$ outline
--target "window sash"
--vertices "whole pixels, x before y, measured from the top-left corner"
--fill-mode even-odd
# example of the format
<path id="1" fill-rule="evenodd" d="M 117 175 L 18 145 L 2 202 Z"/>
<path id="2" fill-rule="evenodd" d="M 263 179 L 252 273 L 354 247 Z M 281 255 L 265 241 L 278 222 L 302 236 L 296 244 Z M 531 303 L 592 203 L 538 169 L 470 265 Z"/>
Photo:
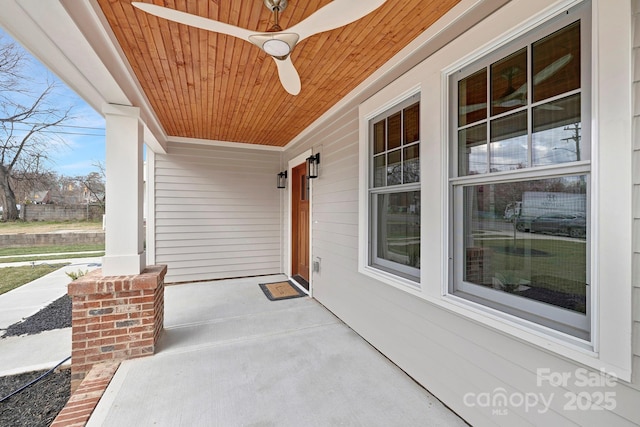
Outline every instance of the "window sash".
<path id="1" fill-rule="evenodd" d="M 480 306 L 516 317 L 515 322 L 527 321 L 550 328 L 553 334 L 558 331 L 588 342 L 592 341 L 591 324 L 592 301 L 589 276 L 592 256 L 590 252 L 591 238 L 587 231 L 586 254 L 586 313 L 582 314 L 531 299 L 527 299 L 498 290 L 464 281 L 466 261 L 464 224 L 465 220 L 464 188 L 475 185 L 533 180 L 581 174 L 590 182 L 591 156 L 590 113 L 591 109 L 590 80 L 590 21 L 585 10 L 557 19 L 498 49 L 449 76 L 451 112 L 450 140 L 452 144 L 449 159 L 451 215 L 450 240 L 453 260 L 448 292 Z M 569 27 L 580 19 L 580 87 L 533 102 L 532 48 L 558 31 Z M 581 147 L 575 148 L 577 160 L 547 164 L 536 160 L 533 155 L 534 141 L 534 113 L 537 108 L 566 100 L 573 96 L 580 96 Z M 491 171 L 491 142 L 492 124 L 501 119 L 511 117 L 519 113 L 526 114 L 526 166 L 519 169 Z M 522 62 L 522 54 L 526 50 L 526 101 L 523 105 L 501 111 L 492 111 L 491 66 L 509 60 Z M 475 112 L 474 118 L 467 120 L 470 116 L 461 116 L 459 101 L 470 96 L 469 89 L 459 83 L 475 75 L 475 85 L 486 91 L 484 111 Z M 486 169 L 481 173 L 470 173 L 472 169 L 466 161 L 467 149 L 485 156 Z M 469 138 L 470 143 L 462 153 L 459 138 L 479 129 L 480 133 Z M 587 188 L 587 200 L 591 199 L 591 184 Z M 471 107 L 465 111 L 473 112 Z M 587 221 L 587 230 L 591 227 Z"/>
<path id="2" fill-rule="evenodd" d="M 420 206 L 412 213 L 406 211 L 405 215 L 407 220 L 405 227 L 418 228 L 417 236 L 404 236 L 405 242 L 402 241 L 402 237 L 398 237 L 397 245 L 399 250 L 395 251 L 395 255 L 391 254 L 386 258 L 379 255 L 381 251 L 386 253 L 389 249 L 380 244 L 381 237 L 388 243 L 392 238 L 386 239 L 379 234 L 386 233 L 388 229 L 393 226 L 379 216 L 382 207 L 379 202 L 379 197 L 398 195 L 405 193 L 415 193 L 420 194 L 420 189 L 419 185 L 405 185 L 400 188 L 395 188 L 391 191 L 374 191 L 370 192 L 370 265 L 384 270 L 391 273 L 395 273 L 413 281 L 419 281 L 420 275 L 420 269 L 411 265 L 416 263 L 411 261 L 411 257 L 417 256 L 419 265 L 420 243 Z M 379 226 L 387 226 L 387 229 L 380 230 Z M 395 257 L 396 260 L 390 259 Z M 409 222 L 414 223 L 408 225 Z M 417 238 L 418 242 L 414 242 Z"/>
<path id="3" fill-rule="evenodd" d="M 389 228 L 394 230 L 395 226 L 380 216 L 381 208 L 378 197 L 391 197 L 405 193 L 420 193 L 420 94 L 417 93 L 368 121 L 368 159 L 369 171 L 368 196 L 369 218 L 369 248 L 368 265 L 372 267 L 414 282 L 419 282 L 420 269 L 406 263 L 415 264 L 417 255 L 419 266 L 420 232 L 420 217 L 419 204 L 416 212 L 404 215 L 396 214 L 401 222 L 396 225 L 418 230 L 417 236 L 405 236 L 403 241 L 402 236 L 395 236 L 399 241 L 391 245 L 389 240 L 384 237 Z M 401 139 L 392 147 L 388 147 L 387 140 L 389 131 Z M 400 126 L 393 126 L 387 121 L 394 117 Z M 399 248 L 397 252 L 389 251 L 389 247 L 395 245 Z M 395 165 L 398 170 L 390 171 L 390 165 Z M 395 156 L 397 161 L 391 162 L 389 158 Z M 384 136 L 384 142 L 379 141 Z M 381 238 L 386 243 L 380 243 Z M 390 255 L 386 257 L 380 253 Z M 387 227 L 381 230 L 380 226 Z"/>

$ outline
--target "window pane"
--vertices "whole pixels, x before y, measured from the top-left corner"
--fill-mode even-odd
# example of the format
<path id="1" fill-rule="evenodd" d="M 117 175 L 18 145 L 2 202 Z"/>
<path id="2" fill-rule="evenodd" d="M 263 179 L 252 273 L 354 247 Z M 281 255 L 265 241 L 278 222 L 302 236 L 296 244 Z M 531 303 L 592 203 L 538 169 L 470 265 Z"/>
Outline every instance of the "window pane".
<path id="1" fill-rule="evenodd" d="M 491 65 L 491 96 L 492 102 L 491 115 L 495 115 L 509 111 L 527 104 L 527 49 L 524 48 L 519 51 Z"/>
<path id="2" fill-rule="evenodd" d="M 588 213 L 587 208 L 586 175 L 507 183 L 478 185 L 464 188 L 464 251 L 465 257 L 463 269 L 464 280 L 490 289 L 580 313 L 586 313 L 588 285 L 587 272 L 587 231 Z"/>
<path id="3" fill-rule="evenodd" d="M 580 94 L 537 106 L 533 110 L 533 132 L 532 136 L 533 158 L 533 164 L 536 166 L 563 163 L 588 159 L 589 155 L 588 151 L 584 150 L 581 138 L 581 117 Z"/>
<path id="4" fill-rule="evenodd" d="M 485 68 L 463 79 L 458 82 L 458 126 L 464 126 L 486 118 L 487 116 L 487 72 Z"/>
<path id="5" fill-rule="evenodd" d="M 420 268 L 420 192 L 416 191 L 377 195 L 378 214 L 377 219 L 377 258 L 416 268 Z"/>
<path id="6" fill-rule="evenodd" d="M 414 145 L 404 148 L 404 154 L 403 171 L 404 183 L 420 182 L 419 148 L 419 144 L 414 144 Z"/>
<path id="7" fill-rule="evenodd" d="M 532 50 L 533 96 L 534 102 L 538 102 L 547 98 L 580 88 L 580 23 L 578 21 L 548 36 L 533 44 Z"/>
<path id="8" fill-rule="evenodd" d="M 459 153 L 459 176 L 488 173 L 487 159 L 486 124 L 482 124 L 473 127 L 461 130 L 458 135 Z"/>
<path id="9" fill-rule="evenodd" d="M 385 177 L 386 173 L 385 160 L 385 155 L 383 154 L 378 156 L 374 157 L 374 187 L 381 187 L 385 186 Z"/>
<path id="10" fill-rule="evenodd" d="M 402 183 L 402 169 L 401 154 L 401 150 L 395 150 L 388 153 L 387 178 L 387 185 L 396 185 Z"/>
<path id="11" fill-rule="evenodd" d="M 404 110 L 404 144 L 408 144 L 419 140 L 419 102 L 409 107 Z"/>
<path id="12" fill-rule="evenodd" d="M 373 134 L 374 142 L 374 154 L 378 154 L 385 151 L 385 120 L 382 120 L 374 124 Z"/>
<path id="13" fill-rule="evenodd" d="M 401 125 L 402 121 L 401 112 L 398 112 L 388 118 L 388 128 L 387 149 L 390 150 L 400 147 L 401 143 Z"/>
<path id="14" fill-rule="evenodd" d="M 491 144 L 490 149 L 491 155 L 491 164 L 490 171 L 493 172 L 520 169 L 527 167 L 527 147 L 528 143 L 527 134 L 527 112 L 524 111 L 491 121 Z"/>

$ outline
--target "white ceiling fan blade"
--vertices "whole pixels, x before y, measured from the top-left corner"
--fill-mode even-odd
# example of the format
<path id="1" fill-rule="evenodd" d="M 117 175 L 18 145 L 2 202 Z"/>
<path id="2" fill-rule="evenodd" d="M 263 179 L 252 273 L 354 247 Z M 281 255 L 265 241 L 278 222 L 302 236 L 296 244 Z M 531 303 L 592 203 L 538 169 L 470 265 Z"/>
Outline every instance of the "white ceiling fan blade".
<path id="1" fill-rule="evenodd" d="M 552 76 L 571 61 L 573 55 L 569 53 L 558 59 L 537 73 L 533 78 L 533 84 L 536 85 L 544 81 Z M 528 85 L 525 83 L 512 93 L 499 99 L 497 102 L 503 102 L 520 98 L 521 100 L 519 105 L 524 105 L 524 100 L 522 99 L 526 93 Z M 516 104 L 510 105 L 501 105 L 508 107 Z"/>
<path id="2" fill-rule="evenodd" d="M 175 22 L 206 30 L 229 35 L 248 41 L 250 35 L 254 33 L 246 29 L 199 16 L 153 4 L 138 2 L 131 2 L 133 6 L 145 12 L 155 16 Z"/>
<path id="3" fill-rule="evenodd" d="M 280 81 L 285 90 L 292 95 L 299 95 L 301 88 L 301 83 L 299 75 L 295 67 L 292 62 L 290 57 L 285 58 L 287 59 L 281 60 L 273 57 L 277 67 Z"/>
<path id="4" fill-rule="evenodd" d="M 351 23 L 367 15 L 385 3 L 386 0 L 334 0 L 326 5 L 299 23 L 286 31 L 299 34 L 301 41 L 315 34 L 335 29 Z"/>
<path id="5" fill-rule="evenodd" d="M 534 85 L 541 83 L 545 80 L 552 76 L 558 71 L 570 62 L 573 56 L 570 52 L 552 63 L 539 72 L 534 76 Z"/>

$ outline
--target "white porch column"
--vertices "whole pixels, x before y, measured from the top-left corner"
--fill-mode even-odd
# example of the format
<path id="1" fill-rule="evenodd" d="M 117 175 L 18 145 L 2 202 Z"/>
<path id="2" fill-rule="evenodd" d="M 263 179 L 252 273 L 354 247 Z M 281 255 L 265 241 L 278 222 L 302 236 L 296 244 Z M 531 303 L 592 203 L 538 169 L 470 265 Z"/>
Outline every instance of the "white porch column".
<path id="1" fill-rule="evenodd" d="M 139 108 L 112 104 L 107 104 L 102 108 L 106 121 L 106 230 L 105 235 L 106 251 L 103 260 L 102 272 L 103 276 L 138 275 L 145 269 L 143 214 L 143 128 L 140 118 Z"/>

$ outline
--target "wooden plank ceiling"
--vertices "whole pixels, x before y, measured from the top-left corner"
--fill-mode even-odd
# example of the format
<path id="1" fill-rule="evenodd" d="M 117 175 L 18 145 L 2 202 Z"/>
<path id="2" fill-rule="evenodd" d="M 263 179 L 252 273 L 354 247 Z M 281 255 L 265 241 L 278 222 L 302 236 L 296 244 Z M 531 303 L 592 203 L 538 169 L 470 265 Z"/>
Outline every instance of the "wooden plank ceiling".
<path id="1" fill-rule="evenodd" d="M 154 17 L 131 6 L 131 0 L 97 0 L 167 135 L 199 139 L 279 146 L 285 145 L 461 0 L 390 0 L 374 12 L 347 26 L 312 36 L 298 44 L 290 56 L 300 75 L 303 90 L 296 96 L 289 95 L 280 85 L 274 60 L 252 44 L 234 37 L 198 29 Z M 142 0 L 263 33 L 271 27 L 273 14 L 264 6 L 263 0 Z M 280 26 L 285 30 L 309 16 L 331 0 L 289 0 L 288 8 L 280 16 Z"/>

